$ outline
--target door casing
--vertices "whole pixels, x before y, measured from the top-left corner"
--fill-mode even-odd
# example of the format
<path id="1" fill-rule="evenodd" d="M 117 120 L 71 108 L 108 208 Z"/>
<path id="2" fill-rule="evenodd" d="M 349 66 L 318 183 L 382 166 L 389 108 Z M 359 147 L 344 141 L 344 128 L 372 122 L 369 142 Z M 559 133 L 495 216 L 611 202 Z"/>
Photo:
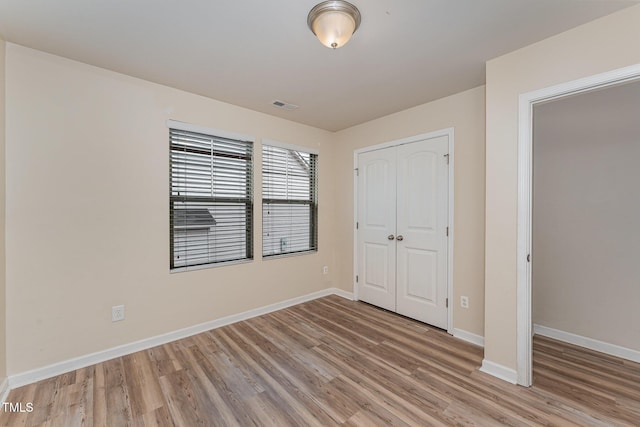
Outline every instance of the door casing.
<path id="1" fill-rule="evenodd" d="M 353 226 L 353 248 L 354 252 L 353 277 L 353 294 L 355 300 L 359 300 L 358 293 L 358 285 L 356 277 L 359 275 L 358 268 L 358 256 L 357 233 L 356 224 L 358 220 L 358 177 L 357 173 L 358 165 L 358 155 L 365 152 L 387 148 L 447 135 L 449 156 L 448 181 L 448 211 L 449 237 L 447 253 L 447 296 L 449 303 L 448 307 L 447 332 L 452 335 L 454 330 L 453 321 L 453 252 L 455 231 L 454 218 L 454 131 L 453 127 L 417 135 L 374 145 L 354 150 L 354 169 L 353 174 L 354 184 L 354 198 L 353 203 L 354 209 Z"/>
<path id="2" fill-rule="evenodd" d="M 532 249 L 532 188 L 533 108 L 535 104 L 607 87 L 640 79 L 640 64 L 604 73 L 521 94 L 519 98 L 518 173 L 517 244 L 516 254 L 517 270 L 517 298 L 516 302 L 517 340 L 517 384 L 527 387 L 532 386 L 532 341 L 533 331 L 532 327 L 531 284 L 531 261 L 530 256 Z"/>

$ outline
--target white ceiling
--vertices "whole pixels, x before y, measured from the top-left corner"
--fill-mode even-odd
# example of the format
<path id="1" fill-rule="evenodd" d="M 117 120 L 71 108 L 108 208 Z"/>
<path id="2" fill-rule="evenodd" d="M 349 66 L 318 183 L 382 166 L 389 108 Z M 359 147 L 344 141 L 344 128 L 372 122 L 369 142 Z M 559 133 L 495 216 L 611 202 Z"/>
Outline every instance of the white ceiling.
<path id="1" fill-rule="evenodd" d="M 341 49 L 331 50 L 321 45 L 306 26 L 308 11 L 320 0 L 3 0 L 0 4 L 0 36 L 8 41 L 313 126 L 333 131 L 342 129 L 483 84 L 485 80 L 485 61 L 639 2 L 625 0 L 351 0 L 362 12 L 362 24 L 350 42 Z M 297 111 L 284 111 L 270 105 L 276 99 L 301 106 Z"/>

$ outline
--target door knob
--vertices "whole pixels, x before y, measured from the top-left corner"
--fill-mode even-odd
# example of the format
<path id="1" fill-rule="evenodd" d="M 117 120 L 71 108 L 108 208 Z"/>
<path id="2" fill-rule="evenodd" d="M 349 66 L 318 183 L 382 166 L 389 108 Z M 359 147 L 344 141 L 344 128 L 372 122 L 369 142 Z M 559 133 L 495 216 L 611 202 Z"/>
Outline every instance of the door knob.
<path id="1" fill-rule="evenodd" d="M 397 238 L 398 241 L 402 241 L 404 239 L 402 235 L 398 235 Z"/>
<path id="2" fill-rule="evenodd" d="M 394 240 L 395 236 L 394 238 L 394 234 L 393 236 L 392 234 L 388 236 L 388 240 Z"/>

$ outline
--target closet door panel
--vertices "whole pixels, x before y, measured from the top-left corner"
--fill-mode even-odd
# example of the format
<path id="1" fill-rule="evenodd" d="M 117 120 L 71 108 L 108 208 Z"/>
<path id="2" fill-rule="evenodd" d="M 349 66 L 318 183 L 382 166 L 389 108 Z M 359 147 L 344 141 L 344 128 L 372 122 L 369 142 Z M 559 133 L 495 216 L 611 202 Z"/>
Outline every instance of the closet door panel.
<path id="1" fill-rule="evenodd" d="M 447 136 L 436 138 L 398 146 L 397 207 L 397 312 L 435 326 L 443 328 L 447 328 L 447 263 L 448 179 L 447 153 L 448 145 Z"/>
<path id="2" fill-rule="evenodd" d="M 396 150 L 393 148 L 362 153 L 358 157 L 358 269 L 359 273 L 358 284 L 358 291 L 359 299 L 392 311 L 396 310 L 396 250 L 395 239 L 396 217 Z"/>

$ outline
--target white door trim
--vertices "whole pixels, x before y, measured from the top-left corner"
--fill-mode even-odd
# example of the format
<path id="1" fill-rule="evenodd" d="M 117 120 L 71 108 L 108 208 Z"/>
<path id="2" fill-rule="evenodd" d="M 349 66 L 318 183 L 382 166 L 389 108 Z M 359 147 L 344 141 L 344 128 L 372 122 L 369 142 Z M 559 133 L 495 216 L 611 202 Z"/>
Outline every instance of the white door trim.
<path id="1" fill-rule="evenodd" d="M 531 268 L 527 258 L 531 253 L 532 213 L 532 160 L 533 138 L 533 106 L 539 103 L 626 82 L 640 78 L 640 64 L 631 66 L 522 94 L 519 97 L 518 171 L 517 248 L 517 383 L 528 388 L 532 383 L 532 351 Z"/>
<path id="2" fill-rule="evenodd" d="M 354 150 L 354 171 L 353 175 L 354 183 L 354 196 L 353 205 L 354 209 L 353 228 L 353 247 L 354 253 L 353 260 L 353 290 L 354 300 L 359 300 L 358 285 L 356 278 L 358 274 L 357 231 L 356 226 L 358 215 L 357 207 L 358 205 L 358 178 L 357 174 L 358 164 L 358 155 L 361 153 L 392 147 L 447 135 L 448 139 L 449 167 L 448 170 L 448 221 L 449 227 L 447 281 L 447 290 L 449 304 L 448 309 L 447 332 L 452 335 L 454 330 L 453 315 L 453 257 L 454 235 L 454 167 L 455 163 L 454 158 L 454 128 L 444 129 L 383 143 Z"/>

